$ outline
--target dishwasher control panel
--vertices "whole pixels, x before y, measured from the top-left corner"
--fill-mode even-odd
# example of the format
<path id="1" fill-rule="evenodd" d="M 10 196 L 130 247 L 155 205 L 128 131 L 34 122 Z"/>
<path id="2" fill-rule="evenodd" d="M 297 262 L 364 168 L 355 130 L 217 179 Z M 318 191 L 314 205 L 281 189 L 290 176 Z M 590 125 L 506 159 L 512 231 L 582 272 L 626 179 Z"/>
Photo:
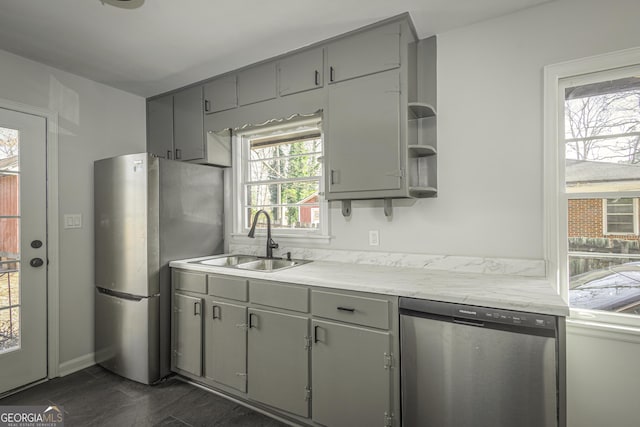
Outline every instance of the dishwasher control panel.
<path id="1" fill-rule="evenodd" d="M 411 314 L 420 313 L 431 314 L 456 318 L 474 320 L 480 322 L 486 322 L 545 329 L 555 329 L 555 317 L 547 315 L 492 308 L 443 302 L 402 297 L 400 300 L 400 306 L 401 314 L 405 311 L 409 311 L 414 312 Z"/>

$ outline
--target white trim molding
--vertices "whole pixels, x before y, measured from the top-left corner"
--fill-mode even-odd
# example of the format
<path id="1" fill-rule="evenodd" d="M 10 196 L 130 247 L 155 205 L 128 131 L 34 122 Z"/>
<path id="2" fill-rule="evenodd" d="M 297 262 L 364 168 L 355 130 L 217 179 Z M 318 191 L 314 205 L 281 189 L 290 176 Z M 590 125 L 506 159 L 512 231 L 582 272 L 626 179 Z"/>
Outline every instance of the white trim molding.
<path id="1" fill-rule="evenodd" d="M 87 354 L 65 362 L 60 364 L 59 369 L 58 376 L 63 377 L 89 367 L 95 365 L 95 353 L 91 353 Z"/>
<path id="2" fill-rule="evenodd" d="M 59 234 L 58 221 L 59 217 L 58 186 L 58 116 L 57 112 L 4 99 L 0 99 L 0 108 L 12 110 L 45 118 L 47 131 L 46 137 L 47 155 L 47 245 L 48 251 L 47 258 L 48 262 L 47 269 L 47 350 L 48 354 L 47 361 L 48 378 L 58 377 L 60 369 L 59 364 Z"/>

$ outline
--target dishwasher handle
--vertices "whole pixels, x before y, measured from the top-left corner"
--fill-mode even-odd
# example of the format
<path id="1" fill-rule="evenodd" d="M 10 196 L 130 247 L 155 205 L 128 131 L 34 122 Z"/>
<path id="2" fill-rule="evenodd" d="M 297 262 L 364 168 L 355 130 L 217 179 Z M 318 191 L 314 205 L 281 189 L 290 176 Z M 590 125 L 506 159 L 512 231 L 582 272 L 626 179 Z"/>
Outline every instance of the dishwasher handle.
<path id="1" fill-rule="evenodd" d="M 453 318 L 453 322 L 459 324 L 471 326 L 480 327 L 484 327 L 485 323 L 481 321 L 477 321 L 465 319 Z"/>

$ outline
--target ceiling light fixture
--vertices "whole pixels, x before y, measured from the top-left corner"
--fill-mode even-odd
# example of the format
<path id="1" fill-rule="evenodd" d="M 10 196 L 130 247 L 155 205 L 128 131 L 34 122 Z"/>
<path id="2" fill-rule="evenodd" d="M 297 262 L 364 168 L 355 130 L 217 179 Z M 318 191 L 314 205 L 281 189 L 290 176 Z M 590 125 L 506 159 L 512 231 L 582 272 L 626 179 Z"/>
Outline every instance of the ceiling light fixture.
<path id="1" fill-rule="evenodd" d="M 107 4 L 116 7 L 124 9 L 135 9 L 140 7 L 144 4 L 145 0 L 99 0 L 103 5 Z"/>

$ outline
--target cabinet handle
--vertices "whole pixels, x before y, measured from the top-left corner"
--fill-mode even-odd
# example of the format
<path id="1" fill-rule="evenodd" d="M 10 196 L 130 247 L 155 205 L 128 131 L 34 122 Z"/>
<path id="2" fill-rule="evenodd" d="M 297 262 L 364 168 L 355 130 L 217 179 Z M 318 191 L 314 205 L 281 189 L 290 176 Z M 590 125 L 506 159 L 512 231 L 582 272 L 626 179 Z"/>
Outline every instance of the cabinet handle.
<path id="1" fill-rule="evenodd" d="M 172 159 L 172 150 L 167 150 L 167 159 L 170 159 L 168 160 Z"/>
<path id="2" fill-rule="evenodd" d="M 332 169 L 330 172 L 330 183 L 331 185 L 335 184 L 335 181 L 334 176 L 335 170 Z"/>
<path id="3" fill-rule="evenodd" d="M 317 70 L 315 70 L 315 85 L 318 86 L 319 84 L 319 71 Z"/>
<path id="4" fill-rule="evenodd" d="M 253 317 L 256 317 L 257 320 L 257 315 L 253 313 L 250 313 L 249 316 L 248 328 L 250 329 L 254 327 L 257 327 L 257 322 L 255 325 L 252 321 Z"/>
<path id="5" fill-rule="evenodd" d="M 220 317 L 220 307 L 216 305 L 212 305 L 212 319 L 219 319 Z"/>
<path id="6" fill-rule="evenodd" d="M 330 81 L 333 82 L 334 80 L 334 69 L 331 65 L 330 67 Z"/>
<path id="7" fill-rule="evenodd" d="M 200 310 L 200 302 L 194 302 L 194 315 L 200 315 L 201 311 Z"/>
<path id="8" fill-rule="evenodd" d="M 315 325 L 314 328 L 314 335 L 313 339 L 314 343 L 318 343 L 319 342 L 318 335 L 318 331 L 319 325 Z"/>
<path id="9" fill-rule="evenodd" d="M 354 308 L 344 307 L 339 306 L 338 305 L 337 310 L 347 312 L 354 313 L 355 311 L 355 309 Z"/>
<path id="10" fill-rule="evenodd" d="M 205 112 L 209 112 L 209 101 L 207 100 L 204 101 Z"/>
<path id="11" fill-rule="evenodd" d="M 181 159 L 181 149 L 175 149 L 175 159 L 177 160 Z"/>

